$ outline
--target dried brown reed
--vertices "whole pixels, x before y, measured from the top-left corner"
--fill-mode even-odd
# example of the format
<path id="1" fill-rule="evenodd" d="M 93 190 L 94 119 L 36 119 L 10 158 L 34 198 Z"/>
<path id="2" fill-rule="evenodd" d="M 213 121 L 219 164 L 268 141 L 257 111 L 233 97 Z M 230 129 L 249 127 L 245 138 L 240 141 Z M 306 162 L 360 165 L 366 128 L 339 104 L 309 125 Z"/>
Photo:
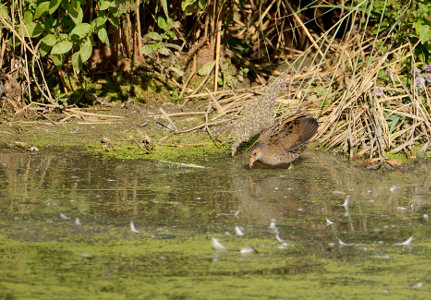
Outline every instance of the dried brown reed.
<path id="1" fill-rule="evenodd" d="M 310 38 L 312 45 L 298 57 L 282 75 L 259 97 L 246 91 L 236 95 L 231 107 L 236 109 L 234 114 L 229 114 L 226 106 L 222 109 L 225 117 L 237 118 L 240 110 L 240 118 L 233 122 L 232 139 L 232 155 L 239 145 L 269 125 L 275 115 L 276 109 L 289 113 L 299 110 L 304 110 L 318 118 L 320 127 L 315 139 L 320 146 L 344 152 L 351 159 L 366 157 L 387 159 L 389 155 L 402 151 L 408 156 L 427 150 L 430 142 L 431 127 L 430 116 L 431 109 L 429 92 L 426 86 L 419 88 L 408 70 L 416 65 L 406 67 L 406 61 L 414 61 L 413 53 L 415 46 L 407 42 L 395 48 L 385 36 L 384 42 L 376 46 L 378 36 L 367 36 L 364 29 L 357 25 L 361 15 L 353 9 L 350 13 L 353 20 L 352 25 L 343 39 L 335 39 L 334 31 L 339 31 L 343 19 L 318 38 Z M 289 85 L 288 93 L 276 100 L 282 85 Z M 223 104 L 227 96 L 220 92 L 218 102 Z M 421 149 L 414 149 L 418 144 Z M 281 103 L 277 108 L 276 102 Z"/>

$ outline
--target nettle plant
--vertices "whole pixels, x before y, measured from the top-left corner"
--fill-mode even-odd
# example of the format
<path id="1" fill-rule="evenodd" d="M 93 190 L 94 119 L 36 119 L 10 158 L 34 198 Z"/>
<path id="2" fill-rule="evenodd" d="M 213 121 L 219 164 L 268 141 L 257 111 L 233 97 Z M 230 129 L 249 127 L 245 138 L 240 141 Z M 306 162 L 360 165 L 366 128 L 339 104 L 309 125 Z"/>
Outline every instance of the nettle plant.
<path id="1" fill-rule="evenodd" d="M 40 55 L 43 57 L 50 54 L 54 64 L 57 68 L 61 68 L 67 59 L 71 54 L 73 69 L 78 72 L 82 70 L 82 64 L 90 58 L 96 41 L 96 36 L 102 42 L 109 46 L 109 41 L 107 29 L 108 22 L 117 28 L 121 17 L 127 10 L 122 4 L 127 0 L 98 0 L 94 7 L 89 7 L 93 2 L 85 0 L 52 0 L 48 1 L 28 0 L 24 2 L 23 17 L 22 36 L 33 38 L 39 38 L 37 45 Z M 91 20 L 87 11 L 84 15 L 84 10 L 93 10 L 94 15 Z"/>

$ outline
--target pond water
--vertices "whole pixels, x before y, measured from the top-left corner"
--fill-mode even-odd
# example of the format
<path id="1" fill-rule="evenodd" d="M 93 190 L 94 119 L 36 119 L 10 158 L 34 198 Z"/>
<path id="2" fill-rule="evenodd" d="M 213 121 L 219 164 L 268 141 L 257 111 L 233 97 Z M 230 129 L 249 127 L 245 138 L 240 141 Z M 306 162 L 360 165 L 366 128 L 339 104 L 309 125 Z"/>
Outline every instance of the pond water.
<path id="1" fill-rule="evenodd" d="M 193 162 L 205 168 L 188 168 L 162 161 L 128 161 L 108 159 L 80 152 L 0 153 L 0 299 L 256 299 L 341 298 L 345 299 L 404 298 L 428 299 L 431 292 L 431 219 L 431 198 L 430 164 L 419 162 L 407 170 L 384 172 L 356 169 L 330 155 L 317 151 L 307 151 L 290 169 L 258 167 L 248 170 L 246 156 L 204 158 Z"/>

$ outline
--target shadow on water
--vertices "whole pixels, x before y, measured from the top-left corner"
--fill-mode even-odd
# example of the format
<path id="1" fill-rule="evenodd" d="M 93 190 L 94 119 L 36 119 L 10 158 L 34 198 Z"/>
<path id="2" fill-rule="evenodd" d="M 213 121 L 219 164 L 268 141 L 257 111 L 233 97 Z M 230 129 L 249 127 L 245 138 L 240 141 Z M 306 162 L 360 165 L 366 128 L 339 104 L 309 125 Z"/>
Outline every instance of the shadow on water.
<path id="1" fill-rule="evenodd" d="M 429 172 L 431 165 L 423 162 L 406 171 L 379 172 L 357 169 L 327 154 L 317 151 L 308 151 L 290 169 L 257 167 L 248 170 L 246 157 L 239 156 L 232 159 L 208 160 L 203 169 L 184 168 L 153 161 L 126 161 L 106 159 L 82 153 L 0 153 L 0 298 L 44 298 L 48 296 L 84 298 L 97 296 L 112 297 L 190 298 L 197 299 L 237 299 L 252 295 L 256 298 L 284 298 L 284 290 L 290 289 L 290 297 L 356 297 L 363 294 L 372 297 L 405 296 L 415 292 L 421 297 L 431 290 L 427 276 L 431 260 L 423 254 L 430 250 L 428 216 L 431 212 Z M 217 251 L 212 249 L 211 240 L 214 236 L 229 249 L 239 249 L 250 245 L 260 252 L 245 256 L 236 251 Z M 245 236 L 235 236 L 234 226 L 241 226 Z M 414 242 L 398 245 L 412 236 Z M 130 231 L 131 220 L 139 233 Z"/>

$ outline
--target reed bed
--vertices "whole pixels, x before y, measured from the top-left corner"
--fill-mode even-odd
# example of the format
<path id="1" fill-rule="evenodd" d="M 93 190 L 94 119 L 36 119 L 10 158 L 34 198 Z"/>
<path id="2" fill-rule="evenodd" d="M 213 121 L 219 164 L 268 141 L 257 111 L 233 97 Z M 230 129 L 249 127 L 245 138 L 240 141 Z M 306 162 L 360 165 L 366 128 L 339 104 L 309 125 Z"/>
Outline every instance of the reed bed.
<path id="1" fill-rule="evenodd" d="M 431 104 L 428 85 L 431 81 L 431 66 L 416 62 L 415 51 L 419 45 L 409 40 L 392 40 L 394 29 L 372 32 L 376 25 L 365 12 L 373 3 L 365 1 L 348 6 L 328 5 L 315 0 L 303 8 L 299 3 L 288 1 L 246 1 L 240 10 L 236 1 L 210 2 L 195 14 L 180 14 L 172 4 L 168 7 L 165 1 L 161 1 L 161 7 L 151 1 L 146 8 L 160 18 L 143 15 L 143 3 L 126 1 L 124 14 L 118 19 L 118 30 L 111 30 L 113 40 L 109 51 L 99 43 L 87 65 L 91 70 L 102 57 L 108 62 L 112 62 L 115 70 L 130 73 L 141 72 L 178 93 L 180 103 L 175 112 L 167 112 L 161 106 L 158 112 L 150 116 L 156 120 L 163 119 L 169 132 L 161 141 L 173 135 L 205 130 L 217 146 L 221 142 L 230 143 L 233 156 L 237 151 L 238 147 L 266 128 L 275 118 L 301 110 L 317 118 L 320 126 L 314 141 L 322 148 L 344 152 L 351 160 L 359 158 L 386 159 L 397 152 L 409 156 L 428 151 L 431 128 L 430 116 Z M 15 24 L 3 16 L 0 20 L 8 31 L 9 37 L 21 41 L 20 55 L 7 51 L 7 39 L 1 39 L 1 65 L 3 69 L 1 78 L 2 109 L 27 117 L 42 117 L 54 124 L 62 123 L 75 117 L 82 122 L 118 122 L 122 117 L 87 113 L 68 102 L 72 93 L 78 93 L 84 88 L 79 76 L 66 61 L 63 67 L 55 70 L 38 55 L 37 39 L 30 39 L 16 29 L 23 24 Z M 140 50 L 155 43 L 148 38 L 163 16 L 166 20 L 168 9 L 185 27 L 191 19 L 195 25 L 188 28 L 188 36 L 172 24 L 159 32 L 175 38 L 171 40 L 164 37 L 158 50 L 149 54 Z M 231 80 L 225 64 L 233 58 L 238 66 L 247 67 L 256 84 L 240 88 L 239 81 Z M 44 75 L 57 71 L 63 92 L 54 94 Z M 200 119 L 200 124 L 184 128 L 177 124 L 190 119 Z M 231 54 L 226 40 L 245 42 L 230 47 L 240 49 Z M 273 62 L 285 61 L 285 68 L 281 71 L 275 69 Z M 213 127 L 223 127 L 227 132 L 223 135 L 216 135 Z M 55 111 L 64 114 L 54 121 L 48 114 Z M 98 6 L 91 0 L 84 11 L 92 11 Z M 232 17 L 228 23 L 223 23 L 227 16 Z M 177 58 L 183 53 L 183 61 Z M 40 98 L 35 101 L 35 93 Z M 199 77 L 200 83 L 194 84 Z"/>

